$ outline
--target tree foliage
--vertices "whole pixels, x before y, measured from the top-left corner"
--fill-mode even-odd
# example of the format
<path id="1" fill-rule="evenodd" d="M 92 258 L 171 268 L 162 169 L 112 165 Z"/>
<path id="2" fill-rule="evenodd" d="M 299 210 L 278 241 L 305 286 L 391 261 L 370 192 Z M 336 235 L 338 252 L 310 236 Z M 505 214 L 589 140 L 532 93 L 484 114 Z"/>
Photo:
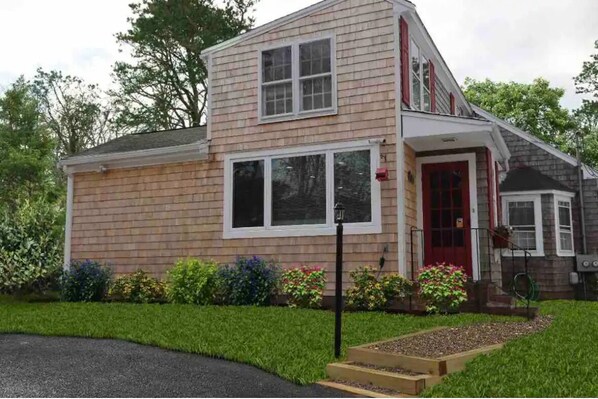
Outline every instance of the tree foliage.
<path id="1" fill-rule="evenodd" d="M 199 56 L 203 50 L 225 40 L 234 37 L 250 28 L 254 21 L 249 14 L 257 0 L 229 0 L 220 8 L 215 0 L 142 0 L 129 5 L 134 16 L 128 19 L 132 26 L 125 32 L 115 35 L 122 49 L 130 50 L 133 62 L 116 62 L 112 75 L 119 88 L 111 93 L 117 113 L 116 122 L 121 131 L 143 131 L 198 126 L 205 121 L 207 102 L 207 67 Z"/>
<path id="2" fill-rule="evenodd" d="M 590 55 L 590 60 L 583 63 L 582 70 L 578 76 L 574 78 L 577 90 L 577 93 L 584 94 L 591 94 L 593 97 L 598 98 L 598 40 L 595 40 L 595 48 L 597 51 L 595 54 Z"/>
<path id="3" fill-rule="evenodd" d="M 475 104 L 512 124 L 565 151 L 570 151 L 571 141 L 570 133 L 575 125 L 568 110 L 559 104 L 565 92 L 560 88 L 551 87 L 547 80 L 539 78 L 528 84 L 512 82 L 506 83 L 492 81 L 488 79 L 482 81 L 466 78 L 463 89 L 466 97 L 471 103 Z"/>
<path id="4" fill-rule="evenodd" d="M 75 76 L 65 75 L 59 71 L 53 71 L 47 72 L 39 68 L 34 79 L 33 84 L 34 92 L 41 106 L 45 122 L 57 141 L 57 155 L 62 156 L 69 156 L 104 142 L 113 137 L 110 127 L 109 121 L 111 113 L 97 85 L 87 84 L 81 79 Z"/>
<path id="5" fill-rule="evenodd" d="M 14 209 L 21 198 L 26 197 L 30 198 L 39 194 L 45 194 L 56 190 L 54 168 L 54 142 L 44 123 L 38 102 L 33 94 L 31 85 L 22 76 L 14 83 L 0 97 L 0 208 L 6 207 Z"/>

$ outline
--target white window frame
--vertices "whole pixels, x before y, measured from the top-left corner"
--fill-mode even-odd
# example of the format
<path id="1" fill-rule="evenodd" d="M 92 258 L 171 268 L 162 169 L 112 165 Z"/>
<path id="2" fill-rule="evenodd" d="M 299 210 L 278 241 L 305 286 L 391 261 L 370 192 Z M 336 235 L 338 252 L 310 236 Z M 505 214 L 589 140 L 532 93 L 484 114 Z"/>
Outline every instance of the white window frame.
<path id="1" fill-rule="evenodd" d="M 572 213 L 573 209 L 572 202 L 572 198 L 567 196 L 559 195 L 554 194 L 554 199 L 555 225 L 556 235 L 555 237 L 556 241 L 557 255 L 560 257 L 570 257 L 575 256 L 574 234 L 573 227 L 573 222 Z M 559 211 L 559 202 L 567 202 L 569 205 L 569 210 L 571 233 L 571 250 L 563 250 L 561 247 L 560 232 L 561 234 Z"/>
<path id="2" fill-rule="evenodd" d="M 224 174 L 224 220 L 223 239 L 276 237 L 318 236 L 335 235 L 336 231 L 334 220 L 334 153 L 365 150 L 370 150 L 372 222 L 362 223 L 346 223 L 344 232 L 349 235 L 364 234 L 377 234 L 382 233 L 381 215 L 381 190 L 380 183 L 376 180 L 375 171 L 379 167 L 380 153 L 380 144 L 373 144 L 368 140 L 351 142 L 320 145 L 265 151 L 230 154 L 225 155 Z M 319 154 L 326 154 L 326 197 L 327 221 L 325 225 L 272 226 L 272 179 L 272 159 L 288 157 L 296 157 Z M 264 160 L 264 227 L 232 228 L 233 214 L 233 163 L 257 160 Z"/>
<path id="3" fill-rule="evenodd" d="M 261 124 L 292 120 L 296 120 L 323 116 L 338 115 L 338 106 L 336 58 L 336 35 L 329 33 L 306 39 L 304 38 L 291 41 L 283 41 L 273 45 L 269 45 L 258 49 L 258 115 L 258 123 Z M 305 111 L 301 111 L 302 98 L 301 97 L 301 81 L 329 75 L 328 73 L 306 77 L 300 77 L 300 46 L 306 44 L 316 42 L 322 40 L 330 40 L 330 48 L 332 91 L 332 106 L 329 108 Z M 291 64 L 292 78 L 293 108 L 293 112 L 284 114 L 267 116 L 263 114 L 263 52 L 278 49 L 291 46 L 292 66 Z M 283 80 L 277 83 L 284 83 Z"/>
<path id="4" fill-rule="evenodd" d="M 524 195 L 516 194 L 506 193 L 502 195 L 503 225 L 509 225 L 509 208 L 508 206 L 509 202 L 534 202 L 534 213 L 536 237 L 536 250 L 527 250 L 528 256 L 536 257 L 540 257 L 544 256 L 544 240 L 542 216 L 542 207 L 541 194 L 528 194 Z M 517 257 L 524 257 L 526 251 L 520 250 L 513 251 L 513 255 Z M 509 250 L 503 250 L 503 256 L 511 256 L 511 251 Z"/>
<path id="5" fill-rule="evenodd" d="M 414 45 L 418 48 L 419 52 L 419 66 L 418 79 L 420 83 L 420 103 L 418 107 L 414 102 L 414 97 L 415 96 L 411 95 L 411 105 L 413 109 L 420 111 L 427 112 L 431 112 L 432 97 L 431 88 L 431 84 L 432 76 L 429 77 L 429 81 L 430 87 L 424 88 L 423 63 L 424 59 L 430 62 L 430 58 L 424 54 L 421 47 L 413 37 L 410 37 L 409 52 L 410 90 L 413 90 L 413 85 L 414 73 L 411 62 L 412 50 L 412 46 Z M 425 110 L 424 94 L 427 89 L 430 99 L 430 110 Z"/>

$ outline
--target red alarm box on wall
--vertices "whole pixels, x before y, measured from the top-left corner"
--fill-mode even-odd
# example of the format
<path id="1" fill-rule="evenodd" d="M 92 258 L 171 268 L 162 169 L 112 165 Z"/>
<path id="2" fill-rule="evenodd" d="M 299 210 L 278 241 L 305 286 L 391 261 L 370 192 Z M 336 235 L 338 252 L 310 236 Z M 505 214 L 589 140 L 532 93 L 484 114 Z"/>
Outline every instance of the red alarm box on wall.
<path id="1" fill-rule="evenodd" d="M 388 170 L 387 168 L 377 168 L 376 173 L 376 180 L 380 182 L 385 181 L 389 181 Z"/>

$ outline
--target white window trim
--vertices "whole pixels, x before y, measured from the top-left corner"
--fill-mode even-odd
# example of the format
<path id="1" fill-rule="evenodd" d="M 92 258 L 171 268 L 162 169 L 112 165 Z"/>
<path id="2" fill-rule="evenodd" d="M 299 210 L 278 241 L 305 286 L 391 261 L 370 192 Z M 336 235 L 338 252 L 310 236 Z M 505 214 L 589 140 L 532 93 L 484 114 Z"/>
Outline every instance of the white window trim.
<path id="1" fill-rule="evenodd" d="M 336 36 L 332 33 L 328 33 L 306 39 L 305 38 L 279 42 L 275 45 L 269 45 L 258 49 L 258 121 L 259 124 L 273 123 L 277 122 L 310 118 L 323 116 L 338 115 L 338 109 L 337 76 Z M 328 39 L 330 40 L 331 56 L 332 96 L 332 107 L 323 109 L 305 111 L 301 111 L 301 97 L 300 82 L 302 79 L 300 76 L 300 61 L 299 46 L 301 45 Z M 268 116 L 263 116 L 263 52 L 270 50 L 278 49 L 291 46 L 292 68 L 293 112 L 285 114 Z M 315 74 L 312 78 L 319 76 Z"/>
<path id="2" fill-rule="evenodd" d="M 554 204 L 555 226 L 556 234 L 555 238 L 556 240 L 557 256 L 562 257 L 571 257 L 575 256 L 574 234 L 573 230 L 573 226 L 572 213 L 573 209 L 572 198 L 569 196 L 564 196 L 554 195 Z M 569 205 L 569 211 L 571 231 L 571 240 L 572 250 L 562 250 L 561 247 L 560 232 L 561 234 L 559 212 L 559 208 L 558 201 L 567 202 Z"/>
<path id="3" fill-rule="evenodd" d="M 430 62 L 430 58 L 426 56 L 423 52 L 421 47 L 413 37 L 414 36 L 410 36 L 409 53 L 410 89 L 412 92 L 413 86 L 414 72 L 411 63 L 412 47 L 413 43 L 418 48 L 419 52 L 419 68 L 418 79 L 420 83 L 420 103 L 419 107 L 415 107 L 414 98 L 415 98 L 412 94 L 410 99 L 412 108 L 419 111 L 427 112 L 431 112 L 431 109 L 427 111 L 425 109 L 424 93 L 427 88 L 430 98 L 430 108 L 432 99 L 431 87 L 424 88 L 423 63 L 423 58 Z M 431 75 L 429 81 L 431 84 Z"/>
<path id="4" fill-rule="evenodd" d="M 375 171 L 379 167 L 380 153 L 380 146 L 370 140 L 300 147 L 265 151 L 230 154 L 225 155 L 224 174 L 224 220 L 223 239 L 283 237 L 316 236 L 324 236 L 337 234 L 333 216 L 334 200 L 334 153 L 364 150 L 370 150 L 371 164 L 371 193 L 372 221 L 367 223 L 346 223 L 344 232 L 348 235 L 365 234 L 377 234 L 382 233 L 381 213 L 381 192 L 380 183 L 376 180 Z M 327 224 L 321 225 L 271 226 L 271 164 L 270 159 L 291 156 L 303 156 L 317 154 L 326 154 L 326 188 Z M 232 228 L 233 203 L 233 163 L 253 160 L 266 159 L 264 163 L 264 225 L 268 227 Z"/>
<path id="5" fill-rule="evenodd" d="M 536 250 L 527 250 L 528 256 L 537 257 L 541 257 L 545 256 L 544 251 L 544 240 L 542 216 L 542 207 L 541 194 L 528 194 L 524 195 L 507 193 L 501 195 L 503 215 L 503 225 L 509 225 L 509 215 L 508 202 L 534 202 L 534 214 L 536 234 Z M 509 256 L 522 257 L 526 256 L 525 251 L 521 250 L 516 250 L 511 252 L 511 250 L 503 250 L 503 256 Z"/>

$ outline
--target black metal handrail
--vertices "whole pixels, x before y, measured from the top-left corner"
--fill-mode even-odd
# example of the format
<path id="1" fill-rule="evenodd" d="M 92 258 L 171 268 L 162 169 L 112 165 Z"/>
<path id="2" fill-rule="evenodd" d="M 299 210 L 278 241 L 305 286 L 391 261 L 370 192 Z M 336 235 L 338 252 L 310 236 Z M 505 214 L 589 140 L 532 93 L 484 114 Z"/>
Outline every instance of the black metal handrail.
<path id="1" fill-rule="evenodd" d="M 477 256 L 477 264 L 481 266 L 482 255 L 488 256 L 488 281 L 492 282 L 492 261 L 494 245 L 493 244 L 494 238 L 498 238 L 502 240 L 507 244 L 507 248 L 499 248 L 511 252 L 510 256 L 512 268 L 511 295 L 520 300 L 526 301 L 527 314 L 529 319 L 530 313 L 530 301 L 534 298 L 537 293 L 535 284 L 529 273 L 529 260 L 531 253 L 526 249 L 521 247 L 512 241 L 509 237 L 505 237 L 492 230 L 485 228 L 462 228 L 442 228 L 443 231 L 450 230 L 451 232 L 458 231 L 469 231 L 476 240 L 465 240 L 466 235 L 464 233 L 464 246 L 467 253 L 467 248 L 472 249 L 473 241 L 477 247 L 475 253 Z M 415 281 L 415 271 L 416 259 L 415 242 L 414 235 L 420 235 L 420 250 L 425 264 L 425 243 L 424 230 L 411 227 L 410 243 L 411 255 L 411 279 Z M 515 258 L 524 257 L 524 273 L 516 273 L 516 265 Z M 527 282 L 527 290 L 523 293 L 518 286 L 518 282 L 524 278 Z M 485 254 L 482 254 L 480 237 L 485 235 Z M 480 266 L 480 280 L 485 281 L 482 269 Z M 515 255 L 518 251 L 523 255 Z M 473 257 L 474 251 L 469 252 Z"/>

